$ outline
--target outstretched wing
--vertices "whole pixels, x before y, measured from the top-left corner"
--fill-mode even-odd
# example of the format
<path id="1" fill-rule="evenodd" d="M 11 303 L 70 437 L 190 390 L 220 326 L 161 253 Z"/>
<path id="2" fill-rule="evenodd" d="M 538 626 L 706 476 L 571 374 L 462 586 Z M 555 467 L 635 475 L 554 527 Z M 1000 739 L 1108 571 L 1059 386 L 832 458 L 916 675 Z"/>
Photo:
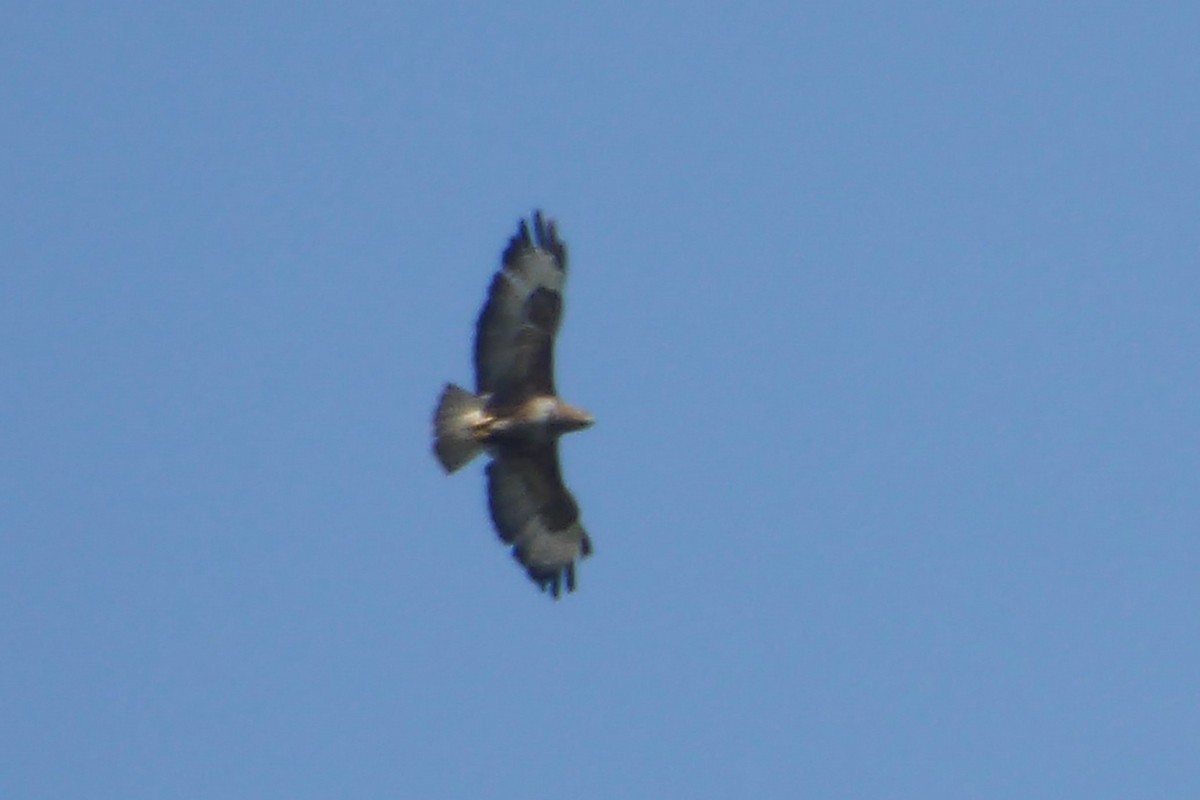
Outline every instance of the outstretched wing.
<path id="1" fill-rule="evenodd" d="M 551 443 L 533 447 L 501 448 L 487 468 L 489 509 L 494 523 L 502 540 L 513 546 L 513 555 L 525 568 L 530 578 L 557 598 L 564 583 L 568 592 L 575 590 L 575 561 L 592 553 L 591 542 L 580 522 L 578 506 L 562 482 L 556 446 Z"/>
<path id="2" fill-rule="evenodd" d="M 553 374 L 553 340 L 560 324 L 567 258 L 565 245 L 559 238 L 553 221 L 545 220 L 539 211 L 533 214 L 533 232 L 524 219 L 503 253 L 503 266 L 493 279 L 485 305 L 478 319 L 474 353 L 477 394 L 494 394 L 500 402 L 515 402 L 532 394 L 555 394 Z"/>

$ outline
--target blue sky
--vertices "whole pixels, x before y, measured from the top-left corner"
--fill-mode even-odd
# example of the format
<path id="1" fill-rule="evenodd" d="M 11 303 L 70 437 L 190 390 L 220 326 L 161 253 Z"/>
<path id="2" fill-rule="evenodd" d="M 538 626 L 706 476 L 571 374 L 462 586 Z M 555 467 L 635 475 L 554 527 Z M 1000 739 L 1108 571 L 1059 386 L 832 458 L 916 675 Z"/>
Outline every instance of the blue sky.
<path id="1" fill-rule="evenodd" d="M 600 3 L 399 3 L 18 4 L 6 11 L 0 91 L 0 343 L 0 795 L 13 798 L 515 797 L 1182 798 L 1200 793 L 1200 543 L 1200 226 L 1200 15 L 1188 4 Z M 573 254 L 558 386 L 600 421 L 563 444 L 564 469 L 596 546 L 575 594 L 555 604 L 537 592 L 493 537 L 478 464 L 448 480 L 429 454 L 429 413 L 444 380 L 469 383 L 473 322 L 504 241 L 535 206 L 556 217 Z"/>

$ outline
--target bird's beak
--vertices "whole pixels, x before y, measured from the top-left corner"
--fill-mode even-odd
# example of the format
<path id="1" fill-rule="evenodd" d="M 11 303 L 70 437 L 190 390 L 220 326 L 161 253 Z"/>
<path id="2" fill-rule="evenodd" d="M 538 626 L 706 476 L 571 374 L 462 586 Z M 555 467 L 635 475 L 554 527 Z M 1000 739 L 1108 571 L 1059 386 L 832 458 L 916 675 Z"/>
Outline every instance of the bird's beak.
<path id="1" fill-rule="evenodd" d="M 571 407 L 569 414 L 570 420 L 570 426 L 572 430 L 582 430 L 591 427 L 595 422 L 594 416 L 590 413 L 582 409 L 575 407 Z"/>

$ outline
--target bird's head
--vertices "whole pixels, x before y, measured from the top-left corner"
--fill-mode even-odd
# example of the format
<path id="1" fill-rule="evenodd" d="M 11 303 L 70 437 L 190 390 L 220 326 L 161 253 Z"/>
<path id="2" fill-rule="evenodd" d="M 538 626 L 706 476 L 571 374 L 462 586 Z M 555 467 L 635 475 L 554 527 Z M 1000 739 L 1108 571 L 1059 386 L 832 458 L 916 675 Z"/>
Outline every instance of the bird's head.
<path id="1" fill-rule="evenodd" d="M 578 431 L 591 427 L 595 422 L 593 415 L 583 409 L 560 402 L 555 415 L 555 425 L 564 433 Z"/>

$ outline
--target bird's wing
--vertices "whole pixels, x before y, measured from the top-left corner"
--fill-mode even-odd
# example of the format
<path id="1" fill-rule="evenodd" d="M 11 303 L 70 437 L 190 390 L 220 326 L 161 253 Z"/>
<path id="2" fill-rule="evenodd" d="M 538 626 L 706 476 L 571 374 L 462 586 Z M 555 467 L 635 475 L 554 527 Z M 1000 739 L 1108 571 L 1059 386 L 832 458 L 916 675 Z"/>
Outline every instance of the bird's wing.
<path id="1" fill-rule="evenodd" d="M 560 322 L 567 261 L 566 247 L 558 236 L 554 222 L 543 218 L 540 212 L 534 212 L 532 232 L 524 219 L 504 251 L 501 270 L 496 273 L 477 323 L 474 355 L 477 393 L 495 395 L 499 402 L 515 402 L 532 394 L 555 394 L 553 371 L 553 344 Z"/>
<path id="2" fill-rule="evenodd" d="M 569 593 L 575 589 L 575 561 L 592 553 L 591 542 L 580 521 L 578 506 L 562 482 L 556 444 L 549 443 L 535 446 L 500 448 L 487 468 L 489 509 L 500 538 L 513 547 L 513 555 L 525 568 L 530 578 L 558 598 L 563 584 Z"/>

